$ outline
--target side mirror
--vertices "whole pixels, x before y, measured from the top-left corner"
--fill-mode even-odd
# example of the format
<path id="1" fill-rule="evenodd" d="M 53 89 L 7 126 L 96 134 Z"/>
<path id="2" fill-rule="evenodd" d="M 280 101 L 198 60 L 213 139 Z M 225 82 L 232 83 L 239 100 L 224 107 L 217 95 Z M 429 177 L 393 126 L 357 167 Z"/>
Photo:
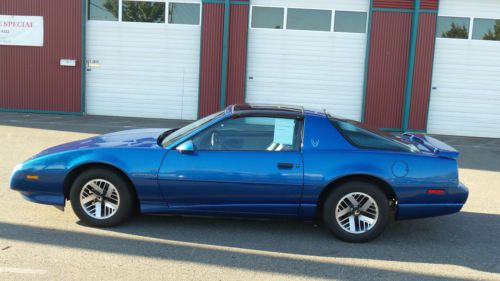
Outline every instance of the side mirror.
<path id="1" fill-rule="evenodd" d="M 189 154 L 194 152 L 194 144 L 191 139 L 181 144 L 176 147 L 176 150 L 180 152 L 182 154 Z"/>

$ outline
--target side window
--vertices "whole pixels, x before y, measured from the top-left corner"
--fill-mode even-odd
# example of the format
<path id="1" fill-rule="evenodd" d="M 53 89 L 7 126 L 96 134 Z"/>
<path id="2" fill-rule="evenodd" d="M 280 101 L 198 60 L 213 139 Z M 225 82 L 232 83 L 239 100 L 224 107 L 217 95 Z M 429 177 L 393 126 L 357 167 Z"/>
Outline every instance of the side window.
<path id="1" fill-rule="evenodd" d="M 207 129 L 194 137 L 192 140 L 197 150 L 221 151 L 298 151 L 300 148 L 301 124 L 300 120 L 280 118 L 260 117 L 244 117 L 235 119 L 227 119 Z"/>
<path id="2" fill-rule="evenodd" d="M 437 23 L 437 31 L 436 36 L 440 38 L 451 38 L 464 39 L 468 39 L 469 33 L 469 29 L 470 19 L 462 17 L 455 17 L 439 16 Z"/>
<path id="3" fill-rule="evenodd" d="M 113 21 L 118 21 L 118 0 L 88 0 L 88 20 Z"/>
<path id="4" fill-rule="evenodd" d="M 304 9 L 289 8 L 287 11 L 287 29 L 299 30 L 320 31 L 331 31 L 331 25 L 332 11 L 328 10 Z"/>
<path id="5" fill-rule="evenodd" d="M 123 1 L 122 8 L 122 20 L 125 22 L 135 22 L 158 23 L 165 23 L 165 2 L 136 1 Z"/>
<path id="6" fill-rule="evenodd" d="M 168 23 L 173 24 L 180 24 L 199 25 L 200 21 L 200 4 L 188 3 L 174 3 L 170 2 L 169 5 Z"/>
<path id="7" fill-rule="evenodd" d="M 369 149 L 389 150 L 396 151 L 410 151 L 412 150 L 408 147 L 395 141 L 393 141 L 381 135 L 368 130 L 356 125 L 354 122 L 331 119 L 333 123 L 337 128 L 342 135 L 352 144 L 358 147 Z"/>
<path id="8" fill-rule="evenodd" d="M 252 9 L 252 15 L 251 28 L 262 28 L 279 29 L 283 29 L 284 15 L 284 8 L 263 7 L 254 6 Z"/>
<path id="9" fill-rule="evenodd" d="M 337 32 L 362 33 L 366 33 L 367 13 L 365 12 L 341 11 L 335 11 L 334 26 L 334 31 Z"/>
<path id="10" fill-rule="evenodd" d="M 491 40 L 500 41 L 500 19 L 484 19 L 476 18 L 473 22 L 473 28 L 472 39 L 477 40 Z"/>

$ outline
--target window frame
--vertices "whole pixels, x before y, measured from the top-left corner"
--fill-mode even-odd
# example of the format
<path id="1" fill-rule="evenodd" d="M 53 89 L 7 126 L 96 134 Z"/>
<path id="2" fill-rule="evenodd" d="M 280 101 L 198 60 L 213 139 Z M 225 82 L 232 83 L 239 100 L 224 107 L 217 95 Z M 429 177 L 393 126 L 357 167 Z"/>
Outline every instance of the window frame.
<path id="1" fill-rule="evenodd" d="M 289 30 L 292 32 L 314 32 L 333 33 L 337 35 L 341 35 L 362 36 L 367 36 L 369 27 L 370 19 L 370 12 L 366 10 L 354 9 L 355 10 L 338 9 L 340 10 L 317 7 L 314 8 L 298 6 L 289 7 L 277 5 L 251 5 L 250 6 L 248 26 L 249 29 L 266 30 Z M 329 31 L 317 30 L 290 29 L 288 27 L 288 9 L 318 10 L 322 10 L 331 11 L 331 18 L 330 29 Z M 270 8 L 280 8 L 284 9 L 283 28 L 279 29 L 258 27 L 252 27 L 253 19 L 253 7 Z M 366 15 L 365 30 L 363 33 L 355 32 L 335 31 L 335 14 L 337 11 L 344 12 L 352 12 L 363 13 Z"/>
<path id="2" fill-rule="evenodd" d="M 257 152 L 280 153 L 301 152 L 303 147 L 304 125 L 304 119 L 288 116 L 268 114 L 246 114 L 244 115 L 233 115 L 223 118 L 201 130 L 193 134 L 187 138 L 183 141 L 173 147 L 174 150 L 180 145 L 189 140 L 193 141 L 194 138 L 200 134 L 218 125 L 223 122 L 228 120 L 246 118 L 251 117 L 255 117 L 281 119 L 297 120 L 296 126 L 299 126 L 298 130 L 300 131 L 299 141 L 298 145 L 298 149 L 290 150 L 271 151 L 267 150 L 213 150 L 197 149 L 196 146 L 194 151 L 207 152 Z"/>
<path id="3" fill-rule="evenodd" d="M 436 20 L 436 29 L 435 38 L 438 39 L 442 39 L 447 40 L 445 39 L 460 40 L 471 40 L 473 29 L 473 23 L 474 17 L 470 16 L 457 15 L 443 14 L 438 14 Z M 469 19 L 468 32 L 468 37 L 466 38 L 456 38 L 444 37 L 438 36 L 437 29 L 439 23 L 439 19 L 440 17 L 457 18 L 465 18 Z"/>
<path id="4" fill-rule="evenodd" d="M 370 21 L 370 13 L 369 11 L 355 10 L 333 10 L 332 27 L 332 32 L 336 34 L 354 34 L 363 35 L 367 36 L 368 34 L 369 25 Z M 357 32 L 339 31 L 335 31 L 335 25 L 336 13 L 339 12 L 347 12 L 364 13 L 366 16 L 365 28 L 364 32 Z"/>
<path id="5" fill-rule="evenodd" d="M 335 11 L 335 10 L 328 9 L 312 8 L 292 7 L 286 7 L 285 20 L 284 26 L 283 30 L 301 31 L 310 32 L 322 32 L 326 33 L 326 32 L 330 33 L 333 32 L 334 15 Z M 330 11 L 330 19 L 329 30 L 319 30 L 299 29 L 292 29 L 288 28 L 288 9 L 303 10 L 326 11 Z"/>
<path id="6" fill-rule="evenodd" d="M 176 26 L 183 27 L 181 26 L 188 27 L 201 27 L 202 22 L 202 18 L 203 8 L 202 1 L 184 0 L 118 0 L 118 19 L 114 21 L 104 20 L 98 20 L 90 19 L 90 10 L 89 8 L 90 4 L 90 0 L 86 0 L 86 6 L 87 10 L 86 21 L 99 22 L 115 23 L 138 24 L 155 24 L 159 25 L 163 24 L 169 26 Z M 143 22 L 123 21 L 123 1 L 146 2 L 159 2 L 165 4 L 165 22 L 161 23 L 147 22 Z M 182 24 L 168 23 L 169 15 L 169 7 L 170 3 L 191 4 L 195 4 L 199 6 L 199 20 L 197 24 Z"/>
<path id="7" fill-rule="evenodd" d="M 112 23 L 121 22 L 121 6 L 122 0 L 116 0 L 118 3 L 117 20 L 110 20 L 94 19 L 90 19 L 90 1 L 92 0 L 86 0 L 86 19 L 87 21 L 98 22 L 110 22 Z"/>
<path id="8" fill-rule="evenodd" d="M 287 19 L 287 8 L 282 6 L 277 6 L 271 5 L 267 6 L 259 5 L 251 5 L 249 13 L 249 28 L 253 29 L 266 30 L 283 30 L 287 29 L 285 28 L 287 23 L 286 21 Z M 278 8 L 283 9 L 283 24 L 282 28 L 279 29 L 275 28 L 257 27 L 253 27 L 252 25 L 253 21 L 253 9 L 254 7 L 265 8 Z"/>
<path id="9" fill-rule="evenodd" d="M 481 20 L 485 20 L 500 21 L 500 18 L 494 19 L 494 18 L 476 17 L 471 17 L 471 25 L 470 40 L 472 40 L 474 42 L 479 42 L 483 41 L 490 42 L 499 42 L 500 40 L 493 40 L 479 39 L 475 39 L 473 38 L 473 34 L 475 30 L 475 23 L 476 19 Z"/>
<path id="10" fill-rule="evenodd" d="M 166 1 L 166 23 L 167 25 L 184 26 L 201 26 L 202 18 L 202 12 L 203 6 L 201 2 L 194 2 L 182 1 L 176 0 L 178 1 Z M 197 24 L 174 23 L 169 23 L 170 15 L 170 4 L 193 4 L 198 5 L 199 9 L 198 22 Z"/>
<path id="11" fill-rule="evenodd" d="M 119 0 L 119 13 L 120 13 L 119 17 L 120 21 L 118 21 L 124 23 L 141 24 L 167 24 L 168 20 L 168 1 L 164 0 Z M 164 21 L 162 22 L 149 22 L 129 21 L 124 21 L 123 18 L 123 2 L 145 2 L 158 3 L 162 3 L 165 5 L 164 14 Z"/>

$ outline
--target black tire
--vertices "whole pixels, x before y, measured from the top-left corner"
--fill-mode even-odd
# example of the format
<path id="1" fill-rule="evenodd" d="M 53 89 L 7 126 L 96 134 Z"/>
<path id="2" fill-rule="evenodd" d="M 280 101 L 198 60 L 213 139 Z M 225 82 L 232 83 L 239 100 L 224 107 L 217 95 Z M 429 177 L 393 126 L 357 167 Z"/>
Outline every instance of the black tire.
<path id="1" fill-rule="evenodd" d="M 375 185 L 367 182 L 359 181 L 350 181 L 352 182 L 347 182 L 333 189 L 327 197 L 323 206 L 323 220 L 326 225 L 337 238 L 347 242 L 358 243 L 362 243 L 370 241 L 378 237 L 384 231 L 389 219 L 389 201 L 385 194 Z M 361 233 L 351 233 L 344 229 L 337 220 L 335 212 L 337 205 L 343 197 L 354 192 L 360 192 L 368 195 L 373 198 L 378 208 L 378 217 L 374 225 L 368 231 Z"/>
<path id="2" fill-rule="evenodd" d="M 135 201 L 133 195 L 132 188 L 128 182 L 120 175 L 110 169 L 100 168 L 94 168 L 85 171 L 76 178 L 72 184 L 70 191 L 70 199 L 73 210 L 80 220 L 86 225 L 96 227 L 108 227 L 117 225 L 127 220 L 132 214 L 135 208 Z M 80 194 L 86 183 L 87 183 L 95 179 L 102 179 L 107 181 L 114 185 L 119 195 L 120 200 L 116 212 L 108 218 L 98 219 L 93 217 L 86 213 L 80 203 Z"/>

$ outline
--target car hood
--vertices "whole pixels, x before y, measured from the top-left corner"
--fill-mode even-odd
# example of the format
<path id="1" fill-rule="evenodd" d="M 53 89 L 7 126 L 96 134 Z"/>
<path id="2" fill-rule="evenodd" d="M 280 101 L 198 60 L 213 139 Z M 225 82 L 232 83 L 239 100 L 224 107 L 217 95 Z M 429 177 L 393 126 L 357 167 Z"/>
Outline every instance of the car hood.
<path id="1" fill-rule="evenodd" d="M 49 148 L 41 152 L 34 157 L 37 157 L 73 150 L 93 148 L 129 147 L 139 147 L 143 148 L 158 147 L 157 140 L 160 134 L 168 130 L 168 128 L 152 128 L 148 129 L 138 129 L 122 131 L 106 134 L 77 141 L 67 143 Z"/>

